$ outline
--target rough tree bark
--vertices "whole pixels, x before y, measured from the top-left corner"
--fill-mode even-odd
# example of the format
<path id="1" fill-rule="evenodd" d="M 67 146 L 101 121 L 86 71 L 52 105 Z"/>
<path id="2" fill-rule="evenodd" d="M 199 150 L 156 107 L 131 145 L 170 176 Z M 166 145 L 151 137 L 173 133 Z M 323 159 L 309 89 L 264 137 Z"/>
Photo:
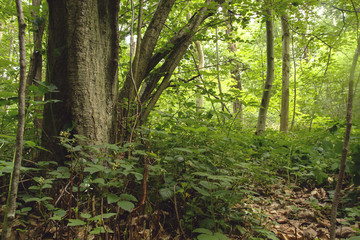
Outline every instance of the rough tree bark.
<path id="1" fill-rule="evenodd" d="M 274 79 L 274 38 L 273 21 L 272 10 L 267 8 L 266 13 L 266 28 L 267 50 L 267 72 L 265 84 L 259 112 L 257 125 L 256 134 L 261 134 L 265 131 L 267 112 L 270 101 L 272 84 Z"/>
<path id="2" fill-rule="evenodd" d="M 7 207 L 4 216 L 4 221 L 2 231 L 2 240 L 10 239 L 12 232 L 12 228 L 15 218 L 16 207 L 16 203 L 20 173 L 20 169 L 22 160 L 23 143 L 23 139 L 25 122 L 25 99 L 26 77 L 26 59 L 25 36 L 25 31 L 26 27 L 22 5 L 22 0 L 17 0 L 16 3 L 18 20 L 19 30 L 19 40 L 20 62 L 20 78 L 18 95 L 19 99 L 18 112 L 18 125 L 16 139 L 16 150 L 13 169 L 11 176 L 9 187 L 9 191 L 7 199 Z"/>
<path id="3" fill-rule="evenodd" d="M 290 60 L 290 34 L 288 22 L 288 18 L 286 14 L 285 14 L 281 16 L 282 34 L 282 90 L 281 107 L 280 120 L 280 131 L 287 133 L 288 132 L 289 118 L 289 94 Z"/>
<path id="4" fill-rule="evenodd" d="M 191 43 L 193 38 L 202 22 L 213 14 L 213 11 L 207 7 L 203 7 L 195 12 L 184 27 L 180 30 L 162 47 L 155 52 L 155 47 L 166 20 L 176 0 L 160 0 L 157 8 L 147 28 L 140 45 L 136 50 L 132 68 L 133 72 L 128 74 L 119 95 L 118 104 L 117 129 L 118 133 L 118 142 L 125 142 L 130 135 L 128 130 L 133 128 L 134 125 L 140 125 L 147 120 L 149 115 L 162 93 L 169 85 L 171 76 Z M 225 0 L 206 0 L 207 5 L 213 2 L 221 3 Z M 139 108 L 135 107 L 136 102 L 141 105 Z M 134 101 L 137 97 L 141 101 Z M 134 109 L 141 109 L 135 113 Z M 161 66 L 157 66 L 161 62 Z"/>
<path id="5" fill-rule="evenodd" d="M 119 0 L 91 0 L 87 1 L 69 0 L 48 0 L 49 12 L 48 63 L 47 70 L 47 81 L 58 87 L 58 92 L 53 92 L 46 95 L 45 100 L 50 101 L 59 100 L 61 101 L 46 104 L 44 110 L 43 134 L 42 139 L 43 146 L 52 153 L 43 152 L 42 159 L 54 159 L 61 163 L 64 159 L 64 150 L 60 148 L 56 137 L 62 131 L 68 131 L 85 136 L 93 143 L 109 143 L 114 142 L 114 121 L 118 82 L 117 76 L 119 48 L 118 43 L 118 22 Z"/>
<path id="6" fill-rule="evenodd" d="M 342 152 L 342 154 L 338 179 L 335 191 L 332 205 L 331 214 L 330 239 L 335 240 L 336 228 L 336 222 L 337 210 L 340 199 L 340 195 L 344 178 L 346 165 L 346 161 L 350 136 L 352 125 L 352 110 L 353 106 L 354 88 L 354 80 L 355 72 L 360 52 L 360 36 L 357 43 L 357 48 L 354 54 L 353 59 L 352 65 L 350 71 L 349 81 L 348 100 L 347 108 L 346 123 L 347 121 Z"/>

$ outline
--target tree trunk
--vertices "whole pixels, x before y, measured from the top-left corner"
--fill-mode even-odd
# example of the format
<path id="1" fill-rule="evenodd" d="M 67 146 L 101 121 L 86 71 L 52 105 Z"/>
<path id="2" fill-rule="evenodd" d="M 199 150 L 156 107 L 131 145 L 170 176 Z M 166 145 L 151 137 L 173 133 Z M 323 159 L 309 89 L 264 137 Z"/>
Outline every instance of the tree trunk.
<path id="1" fill-rule="evenodd" d="M 236 85 L 232 86 L 241 91 L 242 89 L 241 74 L 241 64 L 238 60 L 238 58 L 236 55 L 237 47 L 236 43 L 230 42 L 229 43 L 228 48 L 233 55 L 233 58 L 230 59 L 230 62 L 232 65 L 230 73 L 231 73 L 231 77 L 235 80 L 235 84 Z M 238 98 L 236 98 L 233 102 L 233 112 L 236 119 L 240 119 L 241 123 L 244 124 L 243 106 L 242 101 Z M 233 30 L 231 25 L 229 21 L 226 21 L 226 34 L 229 36 L 234 37 L 233 34 Z M 227 14 L 227 11 L 224 13 Z"/>
<path id="2" fill-rule="evenodd" d="M 16 1 L 18 19 L 19 31 L 19 39 L 20 61 L 20 79 L 18 97 L 19 95 L 18 116 L 18 124 L 16 140 L 16 150 L 13 169 L 9 186 L 9 193 L 7 199 L 7 205 L 6 210 L 4 216 L 4 222 L 2 232 L 2 240 L 10 239 L 12 232 L 12 227 L 15 219 L 16 205 L 16 201 L 17 197 L 20 172 L 22 157 L 23 145 L 23 141 L 25 121 L 25 98 L 26 76 L 26 59 L 25 36 L 25 31 L 26 27 L 21 0 Z"/>
<path id="3" fill-rule="evenodd" d="M 176 0 L 161 0 L 145 32 L 139 48 L 137 48 L 132 68 L 132 72 L 128 73 L 123 86 L 120 92 L 118 102 L 117 128 L 118 134 L 117 140 L 122 143 L 129 140 L 130 132 L 135 126 L 140 125 L 146 121 L 149 115 L 162 93 L 169 85 L 171 76 L 188 48 L 201 23 L 206 19 L 213 14 L 213 10 L 211 10 L 205 6 L 196 11 L 185 26 L 180 30 L 162 47 L 155 52 L 155 47 L 166 20 Z M 207 5 L 213 2 L 221 3 L 225 0 L 206 0 Z M 161 61 L 161 66 L 154 70 Z M 141 105 L 137 107 L 135 103 Z M 133 101 L 138 98 L 137 102 Z"/>
<path id="4" fill-rule="evenodd" d="M 218 28 L 216 28 L 216 65 L 217 77 L 219 93 L 221 101 L 221 104 L 222 112 L 224 112 L 224 104 L 222 100 L 223 100 L 222 91 L 222 86 L 220 76 L 219 58 L 219 51 L 218 34 Z M 225 120 L 222 116 L 223 124 Z"/>
<path id="5" fill-rule="evenodd" d="M 54 159 L 61 163 L 64 159 L 64 150 L 58 146 L 57 136 L 63 131 L 69 131 L 87 137 L 91 143 L 110 143 L 114 142 L 113 126 L 118 83 L 117 74 L 119 49 L 118 44 L 118 20 L 119 0 L 92 0 L 86 1 L 70 0 L 64 1 L 48 0 L 49 14 L 48 64 L 47 69 L 47 81 L 57 87 L 59 91 L 46 94 L 45 101 L 60 101 L 45 104 L 42 142 L 44 147 L 52 153 L 43 152 L 42 159 Z"/>
<path id="6" fill-rule="evenodd" d="M 265 131 L 267 112 L 270 101 L 272 84 L 274 79 L 274 38 L 272 10 L 267 8 L 266 21 L 266 28 L 267 50 L 267 75 L 260 107 L 259 112 L 257 125 L 256 134 L 261 135 Z"/>
<path id="7" fill-rule="evenodd" d="M 297 92 L 297 77 L 296 60 L 294 45 L 293 36 L 292 34 L 292 51 L 293 65 L 294 77 L 293 75 L 294 86 L 293 91 L 294 95 L 293 102 L 293 114 L 291 124 L 290 131 L 292 131 L 295 123 L 296 108 Z"/>
<path id="8" fill-rule="evenodd" d="M 202 45 L 200 41 L 196 41 L 195 44 L 197 50 L 198 56 L 199 61 L 198 70 L 200 74 L 204 67 L 204 53 L 202 47 Z M 199 112 L 203 107 L 203 97 L 200 92 L 197 96 L 196 101 L 196 107 L 197 107 L 196 111 Z"/>
<path id="9" fill-rule="evenodd" d="M 347 112 L 346 119 L 347 123 L 342 151 L 342 154 L 338 179 L 334 195 L 331 212 L 331 216 L 330 239 L 335 240 L 336 228 L 336 222 L 337 210 L 340 199 L 340 194 L 342 187 L 344 176 L 345 175 L 346 161 L 350 136 L 352 125 L 352 110 L 353 106 L 354 86 L 354 79 L 356 67 L 360 52 L 360 36 L 358 39 L 357 48 L 354 54 L 353 59 L 352 65 L 350 70 L 349 83 L 348 97 Z"/>
<path id="10" fill-rule="evenodd" d="M 34 47 L 33 52 L 31 56 L 30 61 L 28 73 L 26 81 L 26 85 L 27 91 L 29 86 L 33 84 L 37 85 L 37 82 L 42 82 L 42 66 L 43 68 L 42 61 L 42 41 L 46 23 L 44 18 L 38 14 L 40 13 L 32 9 L 31 14 L 33 21 L 33 41 Z M 37 129 L 40 129 L 42 124 L 42 119 L 38 117 L 42 111 L 35 109 L 34 124 Z M 42 0 L 32 0 L 32 6 L 40 9 L 41 4 Z M 41 96 L 35 96 L 35 101 L 42 101 Z"/>
<path id="11" fill-rule="evenodd" d="M 282 41 L 282 95 L 281 104 L 280 127 L 280 131 L 287 133 L 288 132 L 289 118 L 289 94 L 290 60 L 290 34 L 288 22 L 288 18 L 286 14 L 285 14 L 281 17 L 282 33 L 283 36 Z"/>

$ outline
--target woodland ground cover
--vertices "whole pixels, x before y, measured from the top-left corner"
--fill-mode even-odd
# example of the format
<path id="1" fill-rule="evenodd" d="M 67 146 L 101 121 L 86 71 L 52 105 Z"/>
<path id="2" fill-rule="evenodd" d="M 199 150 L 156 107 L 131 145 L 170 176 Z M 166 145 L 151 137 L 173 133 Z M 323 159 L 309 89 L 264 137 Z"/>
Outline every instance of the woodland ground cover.
<path id="1" fill-rule="evenodd" d="M 178 117 L 160 112 L 156 113 L 161 120 L 151 128 L 137 129 L 139 140 L 121 147 L 114 145 L 79 145 L 77 141 L 84 140 L 82 136 L 70 137 L 64 131 L 61 141 L 68 151 L 67 161 L 64 166 L 57 166 L 57 162 L 47 161 L 39 162 L 27 161 L 36 151 L 35 146 L 28 147 L 20 186 L 17 231 L 19 239 L 64 239 L 70 235 L 79 239 L 92 239 L 98 237 L 113 239 L 166 239 L 179 239 L 183 236 L 201 239 L 294 239 L 304 237 L 311 239 L 328 239 L 329 213 L 332 193 L 340 156 L 344 128 L 339 124 L 330 123 L 312 131 L 305 130 L 287 135 L 271 129 L 262 136 L 255 135 L 246 129 L 237 128 L 231 123 L 220 126 L 210 119 L 204 120 L 195 110 L 186 115 L 182 113 Z M 352 185 L 359 182 L 358 167 L 360 145 L 357 126 L 351 148 L 344 193 L 339 218 L 346 231 L 338 234 L 345 238 L 354 234 L 359 222 L 359 188 Z M 2 188 L 6 188 L 6 178 L 12 167 L 10 162 L 6 161 L 6 155 L 2 155 L 1 170 Z M 2 143 L 4 149 L 11 149 L 12 141 L 8 139 Z M 101 154 L 99 148 L 108 148 L 111 153 Z M 144 173 L 143 161 L 148 165 L 148 172 Z M 2 204 L 5 204 L 6 190 L 2 195 Z M 75 218 L 69 220 L 66 216 L 72 212 Z M 146 202 L 142 202 L 145 193 Z"/>

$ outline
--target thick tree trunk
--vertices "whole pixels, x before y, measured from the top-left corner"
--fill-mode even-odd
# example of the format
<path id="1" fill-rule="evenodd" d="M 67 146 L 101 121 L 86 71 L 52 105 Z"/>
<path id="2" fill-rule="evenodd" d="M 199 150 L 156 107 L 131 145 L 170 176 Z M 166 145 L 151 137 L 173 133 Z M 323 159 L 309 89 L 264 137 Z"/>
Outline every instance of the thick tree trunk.
<path id="1" fill-rule="evenodd" d="M 286 14 L 285 14 L 281 17 L 282 33 L 283 37 L 282 38 L 282 96 L 281 103 L 280 126 L 280 131 L 284 132 L 288 132 L 289 118 L 289 88 L 290 66 L 290 34 L 288 22 L 288 18 Z"/>
<path id="2" fill-rule="evenodd" d="M 331 212 L 331 216 L 330 239 L 335 240 L 336 230 L 336 222 L 337 210 L 340 199 L 340 195 L 344 178 L 346 165 L 346 161 L 349 143 L 351 130 L 352 126 L 352 113 L 354 93 L 354 80 L 355 72 L 360 52 L 360 36 L 358 39 L 357 48 L 354 54 L 353 59 L 352 65 L 350 71 L 349 81 L 348 100 L 347 109 L 346 122 L 347 122 L 342 151 L 342 154 L 338 179 L 334 195 Z"/>
<path id="3" fill-rule="evenodd" d="M 267 50 L 267 73 L 266 80 L 260 107 L 259 112 L 256 134 L 262 134 L 265 130 L 267 114 L 268 107 L 270 102 L 272 85 L 274 78 L 274 38 L 272 10 L 267 8 L 266 21 L 266 28 Z"/>
<path id="4" fill-rule="evenodd" d="M 119 0 L 91 0 L 87 1 L 69 0 L 48 0 L 49 12 L 49 29 L 48 52 L 47 81 L 58 88 L 58 92 L 53 92 L 46 95 L 46 101 L 61 101 L 46 104 L 44 111 L 44 118 L 42 142 L 44 147 L 51 151 L 51 157 L 45 151 L 43 157 L 55 159 L 61 163 L 64 159 L 63 149 L 59 148 L 56 138 L 61 131 L 68 131 L 85 136 L 93 143 L 110 143 L 114 141 L 113 128 L 118 81 L 117 77 L 118 59 L 118 16 Z"/>
<path id="5" fill-rule="evenodd" d="M 6 210 L 4 216 L 4 222 L 2 232 L 2 240 L 10 239 L 12 234 L 12 229 L 15 218 L 16 206 L 16 202 L 20 175 L 20 171 L 22 159 L 23 143 L 24 132 L 25 122 L 25 98 L 26 76 L 26 59 L 25 36 L 25 31 L 26 27 L 22 5 L 22 0 L 17 0 L 16 2 L 18 18 L 19 32 L 19 39 L 20 61 L 20 79 L 18 95 L 19 96 L 18 117 L 18 124 L 16 140 L 16 150 L 13 169 L 9 186 L 9 192 L 7 198 L 7 203 Z"/>

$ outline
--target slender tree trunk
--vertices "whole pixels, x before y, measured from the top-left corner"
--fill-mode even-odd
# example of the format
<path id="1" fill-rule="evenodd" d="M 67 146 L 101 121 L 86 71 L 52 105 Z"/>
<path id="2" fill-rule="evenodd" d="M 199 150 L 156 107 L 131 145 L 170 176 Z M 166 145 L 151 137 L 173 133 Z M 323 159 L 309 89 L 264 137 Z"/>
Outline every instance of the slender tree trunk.
<path id="1" fill-rule="evenodd" d="M 218 28 L 216 28 L 216 67 L 217 73 L 218 87 L 221 101 L 222 100 L 223 96 L 222 98 L 222 86 L 220 76 L 219 59 L 219 52 L 218 35 Z M 222 112 L 224 112 L 224 105 L 223 101 L 220 102 L 222 103 L 221 107 L 222 105 Z"/>
<path id="2" fill-rule="evenodd" d="M 260 107 L 259 112 L 256 134 L 261 134 L 265 131 L 267 112 L 270 101 L 271 95 L 271 90 L 274 78 L 274 36 L 272 10 L 267 8 L 266 21 L 266 28 L 267 50 L 267 75 Z"/>
<path id="3" fill-rule="evenodd" d="M 204 67 L 204 54 L 201 42 L 200 41 L 196 41 L 195 44 L 197 50 L 198 56 L 199 61 L 198 70 L 200 74 Z M 203 107 L 203 97 L 200 92 L 197 96 L 196 101 L 196 107 L 197 107 L 196 111 L 200 112 Z"/>
<path id="4" fill-rule="evenodd" d="M 0 43 L 2 40 L 3 32 L 0 30 Z M 2 29 L 3 23 L 0 23 L 0 29 Z"/>
<path id="5" fill-rule="evenodd" d="M 197 69 L 198 73 L 199 73 L 199 77 L 201 80 L 201 82 L 203 78 L 201 72 L 203 70 L 204 66 L 204 54 L 201 42 L 199 41 L 195 41 L 195 46 L 197 51 L 198 57 L 198 61 L 199 61 L 198 65 L 196 65 Z M 196 97 L 196 110 L 197 112 L 201 112 L 203 107 L 203 97 L 201 93 L 198 93 Z M 191 13 L 189 11 L 186 18 L 188 21 L 191 17 Z M 196 60 L 195 59 L 195 64 L 196 64 Z"/>
<path id="6" fill-rule="evenodd" d="M 281 18 L 282 31 L 283 35 L 282 42 L 282 99 L 281 104 L 280 127 L 280 131 L 287 133 L 288 132 L 289 114 L 289 89 L 290 67 L 290 33 L 288 23 L 288 18 L 286 14 L 284 14 Z"/>
<path id="7" fill-rule="evenodd" d="M 20 170 L 22 158 L 23 144 L 23 140 L 25 121 L 25 98 L 26 76 L 26 59 L 25 36 L 25 31 L 26 27 L 21 0 L 16 1 L 18 19 L 19 31 L 19 40 L 20 62 L 20 80 L 18 96 L 19 96 L 18 117 L 18 126 L 16 140 L 16 150 L 13 169 L 9 186 L 9 192 L 7 200 L 7 206 L 6 211 L 4 215 L 4 222 L 2 232 L 2 239 L 4 240 L 10 238 L 12 233 L 12 227 L 15 219 L 16 203 L 20 173 Z"/>
<path id="8" fill-rule="evenodd" d="M 236 56 L 237 46 L 235 42 L 230 42 L 229 41 L 228 46 L 229 51 L 233 54 L 233 56 L 230 60 L 231 65 L 232 65 L 230 73 L 232 78 L 235 82 L 235 84 L 236 85 L 232 86 L 241 91 L 242 90 L 241 71 L 241 64 L 238 60 L 238 57 Z M 244 124 L 244 120 L 243 107 L 242 101 L 238 98 L 236 98 L 233 102 L 233 111 L 235 118 L 240 119 L 241 123 Z M 233 34 L 233 30 L 232 26 L 229 21 L 226 21 L 226 34 L 229 36 L 234 37 Z M 228 13 L 228 11 L 225 11 L 225 17 Z"/>
<path id="9" fill-rule="evenodd" d="M 296 111 L 296 106 L 297 88 L 297 84 L 296 86 L 297 78 L 296 60 L 294 45 L 293 38 L 293 34 L 292 37 L 292 51 L 293 63 L 294 75 L 293 79 L 294 83 L 294 88 L 293 93 L 294 91 L 293 106 L 293 112 L 291 124 L 290 131 L 292 131 L 294 126 Z"/>
<path id="10" fill-rule="evenodd" d="M 10 23 L 9 32 L 10 30 L 9 36 L 10 34 L 9 50 L 9 61 L 11 62 L 13 60 L 13 56 L 14 40 L 14 24 Z M 12 17 L 11 20 L 11 22 L 14 22 L 15 18 L 16 17 Z"/>
<path id="11" fill-rule="evenodd" d="M 118 20 L 119 0 L 92 0 L 86 1 L 70 0 L 64 1 L 48 0 L 49 14 L 48 64 L 47 69 L 47 81 L 57 87 L 58 91 L 47 94 L 45 100 L 54 102 L 45 104 L 42 142 L 43 146 L 52 153 L 43 152 L 42 159 L 55 159 L 61 164 L 64 160 L 65 151 L 58 146 L 57 136 L 63 131 L 69 131 L 87 137 L 92 143 L 114 143 L 114 136 L 115 105 L 117 96 L 118 82 L 117 76 L 119 48 L 118 43 Z"/>
<path id="12" fill-rule="evenodd" d="M 344 140 L 342 151 L 342 154 L 338 179 L 334 195 L 331 212 L 331 216 L 330 239 L 335 240 L 336 228 L 336 222 L 337 210 L 340 199 L 340 194 L 342 187 L 344 176 L 345 175 L 346 161 L 351 130 L 352 124 L 352 110 L 353 106 L 354 86 L 354 79 L 356 67 L 360 52 L 360 36 L 358 39 L 357 48 L 354 54 L 353 59 L 352 65 L 350 71 L 349 81 L 348 100 L 347 109 L 346 122 L 347 122 Z"/>
<path id="13" fill-rule="evenodd" d="M 33 40 L 34 48 L 30 60 L 29 68 L 26 81 L 26 87 L 28 92 L 29 86 L 33 84 L 37 85 L 38 83 L 42 81 L 42 43 L 43 35 L 45 28 L 45 20 L 36 10 L 32 10 L 31 14 L 33 21 Z M 40 129 L 42 124 L 42 119 L 38 116 L 43 112 L 37 108 L 35 111 L 34 122 L 36 129 Z M 36 9 L 40 9 L 41 4 L 42 0 L 32 0 L 32 6 Z M 42 96 L 35 96 L 35 101 L 42 101 Z"/>

